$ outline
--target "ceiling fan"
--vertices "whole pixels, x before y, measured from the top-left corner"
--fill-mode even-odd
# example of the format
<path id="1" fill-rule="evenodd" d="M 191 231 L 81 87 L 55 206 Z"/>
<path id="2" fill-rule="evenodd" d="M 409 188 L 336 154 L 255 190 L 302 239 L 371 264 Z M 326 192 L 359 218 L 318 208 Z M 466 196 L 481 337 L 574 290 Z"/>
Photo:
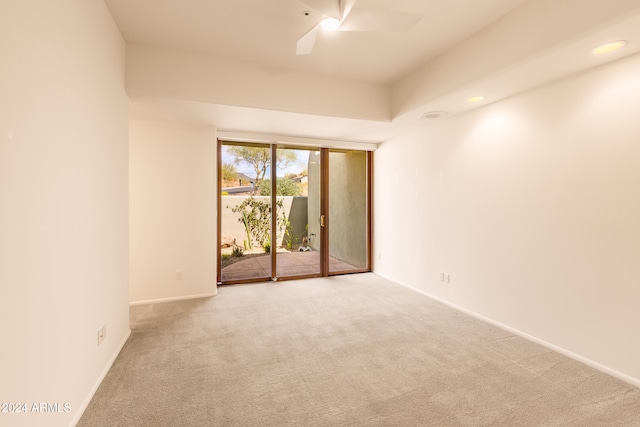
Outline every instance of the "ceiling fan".
<path id="1" fill-rule="evenodd" d="M 299 0 L 305 4 L 325 16 L 314 27 L 297 41 L 296 55 L 307 55 L 312 53 L 316 38 L 320 30 L 331 31 L 359 31 L 382 32 L 405 32 L 410 30 L 424 15 L 399 12 L 354 8 L 356 0 Z"/>

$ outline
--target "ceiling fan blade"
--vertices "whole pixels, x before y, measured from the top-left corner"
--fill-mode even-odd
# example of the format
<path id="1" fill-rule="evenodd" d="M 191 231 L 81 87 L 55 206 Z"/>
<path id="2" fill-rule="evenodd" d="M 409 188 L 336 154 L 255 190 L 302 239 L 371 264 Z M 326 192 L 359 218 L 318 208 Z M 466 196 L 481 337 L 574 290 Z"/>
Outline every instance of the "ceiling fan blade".
<path id="1" fill-rule="evenodd" d="M 423 17 L 423 15 L 398 12 L 361 9 L 352 9 L 338 30 L 343 31 L 358 31 L 381 32 L 406 32 L 412 29 Z"/>
<path id="2" fill-rule="evenodd" d="M 357 0 L 340 0 L 341 21 L 344 21 L 347 17 L 353 8 Z"/>
<path id="3" fill-rule="evenodd" d="M 316 38 L 320 28 L 320 25 L 316 25 L 316 26 L 306 33 L 303 37 L 299 39 L 297 43 L 296 54 L 299 55 L 306 55 L 312 53 Z"/>
<path id="4" fill-rule="evenodd" d="M 339 19 L 341 18 L 341 9 L 340 0 L 299 0 L 304 4 L 328 17 L 333 17 Z"/>

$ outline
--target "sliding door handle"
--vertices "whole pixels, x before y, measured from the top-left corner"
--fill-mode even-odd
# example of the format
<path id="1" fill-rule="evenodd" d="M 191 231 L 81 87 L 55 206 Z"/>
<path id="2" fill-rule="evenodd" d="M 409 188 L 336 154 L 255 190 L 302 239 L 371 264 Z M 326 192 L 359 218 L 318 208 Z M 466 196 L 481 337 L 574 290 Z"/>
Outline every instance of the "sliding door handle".
<path id="1" fill-rule="evenodd" d="M 325 227 L 325 215 L 321 215 L 320 219 L 320 223 L 321 227 Z"/>

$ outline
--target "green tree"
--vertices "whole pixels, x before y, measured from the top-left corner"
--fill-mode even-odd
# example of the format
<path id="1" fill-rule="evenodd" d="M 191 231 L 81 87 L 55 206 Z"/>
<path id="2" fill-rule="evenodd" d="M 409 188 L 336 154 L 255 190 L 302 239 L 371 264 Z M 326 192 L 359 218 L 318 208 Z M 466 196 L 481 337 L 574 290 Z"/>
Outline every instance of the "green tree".
<path id="1" fill-rule="evenodd" d="M 299 196 L 301 193 L 301 189 L 298 183 L 291 179 L 284 178 L 279 178 L 276 182 L 276 190 L 278 196 Z M 261 182 L 258 188 L 261 195 L 266 196 L 271 196 L 271 180 L 267 179 Z"/>
<path id="2" fill-rule="evenodd" d="M 296 154 L 294 150 L 282 149 L 277 149 L 277 167 L 282 170 L 287 168 L 292 165 L 297 163 L 298 159 Z"/>
<path id="3" fill-rule="evenodd" d="M 272 160 L 271 157 L 271 149 L 267 147 L 254 147 L 241 145 L 228 146 L 227 152 L 235 156 L 234 162 L 237 164 L 245 163 L 251 166 L 254 170 L 256 179 L 255 185 L 258 189 L 261 183 L 264 179 L 267 172 L 270 168 Z M 284 169 L 297 161 L 297 157 L 294 151 L 285 149 L 278 149 L 277 152 L 276 164 L 279 169 Z"/>
<path id="4" fill-rule="evenodd" d="M 222 165 L 222 179 L 225 181 L 233 181 L 237 180 L 238 176 L 238 173 L 236 168 L 234 164 L 224 163 Z"/>

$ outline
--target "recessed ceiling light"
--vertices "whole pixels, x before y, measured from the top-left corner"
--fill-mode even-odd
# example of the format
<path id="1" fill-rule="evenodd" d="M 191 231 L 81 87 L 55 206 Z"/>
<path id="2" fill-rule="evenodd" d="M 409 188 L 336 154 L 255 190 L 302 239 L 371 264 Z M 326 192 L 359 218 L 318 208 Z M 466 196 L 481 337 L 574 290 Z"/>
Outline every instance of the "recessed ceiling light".
<path id="1" fill-rule="evenodd" d="M 321 23 L 322 28 L 327 31 L 334 31 L 338 29 L 340 25 L 340 21 L 338 19 L 334 18 L 325 18 Z"/>
<path id="2" fill-rule="evenodd" d="M 474 96 L 467 99 L 468 104 L 469 103 L 477 103 L 482 101 L 486 99 L 485 98 L 484 96 Z"/>
<path id="3" fill-rule="evenodd" d="M 429 111 L 431 112 L 426 112 L 419 115 L 419 118 L 424 120 L 435 119 L 436 119 L 448 116 L 448 113 L 444 111 Z"/>
<path id="4" fill-rule="evenodd" d="M 592 54 L 597 55 L 602 55 L 613 52 L 627 45 L 628 42 L 624 40 L 616 40 L 618 41 L 609 42 L 602 45 L 592 50 Z"/>

